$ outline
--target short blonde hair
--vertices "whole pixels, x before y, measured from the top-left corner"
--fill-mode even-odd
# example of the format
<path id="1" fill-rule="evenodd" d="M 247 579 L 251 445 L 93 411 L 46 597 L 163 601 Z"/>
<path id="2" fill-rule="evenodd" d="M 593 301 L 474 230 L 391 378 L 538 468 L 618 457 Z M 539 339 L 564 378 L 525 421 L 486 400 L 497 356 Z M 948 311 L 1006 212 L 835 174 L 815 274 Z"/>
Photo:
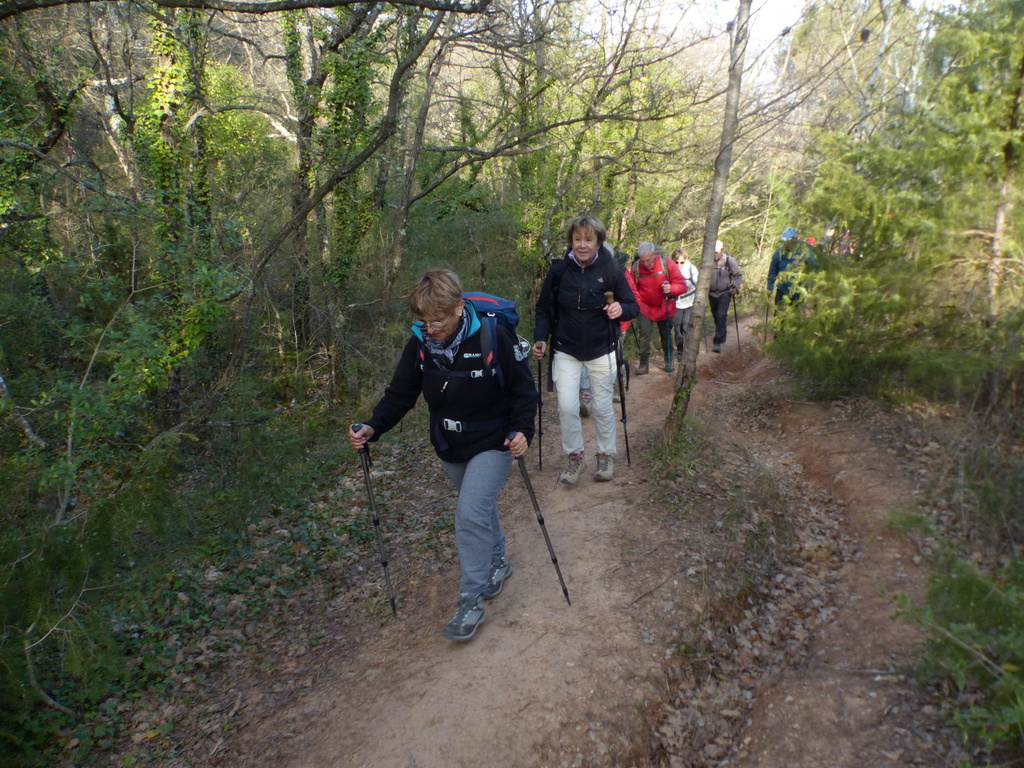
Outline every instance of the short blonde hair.
<path id="1" fill-rule="evenodd" d="M 567 228 L 567 238 L 569 247 L 571 248 L 574 233 L 578 231 L 585 234 L 594 234 L 597 239 L 599 247 L 604 244 L 607 234 L 605 226 L 601 220 L 596 217 L 587 215 L 583 215 L 575 218 L 570 221 Z"/>
<path id="2" fill-rule="evenodd" d="M 672 258 L 674 261 L 678 261 L 680 256 L 685 259 L 689 259 L 689 254 L 685 248 L 678 248 L 672 253 Z"/>
<path id="3" fill-rule="evenodd" d="M 458 276 L 449 269 L 437 268 L 427 271 L 415 284 L 408 297 L 408 304 L 412 313 L 418 318 L 434 318 L 452 313 L 462 299 L 463 289 Z"/>

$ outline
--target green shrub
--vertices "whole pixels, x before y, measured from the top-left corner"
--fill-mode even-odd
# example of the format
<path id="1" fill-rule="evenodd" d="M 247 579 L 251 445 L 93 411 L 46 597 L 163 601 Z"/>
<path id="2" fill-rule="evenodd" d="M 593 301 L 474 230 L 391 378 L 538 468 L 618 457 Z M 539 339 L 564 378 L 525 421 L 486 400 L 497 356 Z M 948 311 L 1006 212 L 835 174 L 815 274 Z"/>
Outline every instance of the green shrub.
<path id="1" fill-rule="evenodd" d="M 996 755 L 1018 754 L 1024 743 L 1024 561 L 1018 560 L 991 576 L 986 576 L 966 562 L 947 559 L 931 579 L 926 606 L 914 611 L 917 622 L 931 635 L 925 646 L 923 670 L 928 676 L 949 681 L 960 695 L 956 700 L 954 723 L 971 740 Z"/>

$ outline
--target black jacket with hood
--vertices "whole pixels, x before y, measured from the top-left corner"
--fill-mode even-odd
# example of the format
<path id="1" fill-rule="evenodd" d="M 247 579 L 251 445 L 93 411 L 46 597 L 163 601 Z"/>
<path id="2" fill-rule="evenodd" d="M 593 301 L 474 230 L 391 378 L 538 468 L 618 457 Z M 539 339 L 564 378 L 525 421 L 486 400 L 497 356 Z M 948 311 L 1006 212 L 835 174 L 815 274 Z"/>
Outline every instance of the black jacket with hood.
<path id="1" fill-rule="evenodd" d="M 639 306 L 625 275 L 623 266 L 606 243 L 601 245 L 594 259 L 585 267 L 578 264 L 572 251 L 551 265 L 536 304 L 536 321 L 534 341 L 546 341 L 552 337 L 554 351 L 564 352 L 579 360 L 592 360 L 615 350 L 621 321 L 630 321 L 639 315 Z M 622 316 L 610 321 L 602 308 L 608 303 L 604 294 L 609 290 L 622 307 Z"/>
<path id="2" fill-rule="evenodd" d="M 508 450 L 503 444 L 509 432 L 520 432 L 532 442 L 538 394 L 529 367 L 526 351 L 518 348 L 518 338 L 500 323 L 496 327 L 495 353 L 501 376 L 485 368 L 482 359 L 481 321 L 472 305 L 468 301 L 465 306 L 470 315 L 470 327 L 466 337 L 458 348 L 450 371 L 442 371 L 422 344 L 422 328 L 413 325 L 413 335 L 406 344 L 390 384 L 367 422 L 375 431 L 371 443 L 397 425 L 416 402 L 421 392 L 428 407 L 430 419 L 430 439 L 439 457 L 445 461 L 461 463 L 486 450 Z M 469 375 L 473 370 L 483 375 Z"/>

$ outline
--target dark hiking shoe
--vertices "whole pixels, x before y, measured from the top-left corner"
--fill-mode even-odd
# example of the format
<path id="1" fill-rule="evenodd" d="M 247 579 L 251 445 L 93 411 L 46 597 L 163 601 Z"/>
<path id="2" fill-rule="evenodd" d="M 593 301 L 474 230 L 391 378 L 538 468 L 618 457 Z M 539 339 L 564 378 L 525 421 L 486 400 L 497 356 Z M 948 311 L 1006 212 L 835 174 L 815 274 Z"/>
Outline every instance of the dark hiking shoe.
<path id="1" fill-rule="evenodd" d="M 588 417 L 591 412 L 592 396 L 589 394 L 580 394 L 580 417 Z"/>
<path id="2" fill-rule="evenodd" d="M 485 621 L 485 612 L 482 597 L 478 595 L 461 594 L 454 617 L 445 627 L 443 631 L 443 637 L 456 642 L 463 642 L 471 640 L 478 628 Z"/>
<path id="3" fill-rule="evenodd" d="M 584 456 L 584 452 L 575 453 L 569 454 L 567 466 L 560 475 L 559 479 L 559 483 L 575 486 L 578 482 L 583 470 L 585 466 Z"/>
<path id="4" fill-rule="evenodd" d="M 503 556 L 492 556 L 491 570 L 488 582 L 481 594 L 486 601 L 496 597 L 501 593 L 504 581 L 512 575 L 513 571 L 512 567 L 507 558 Z"/>
<path id="5" fill-rule="evenodd" d="M 712 351 L 716 353 L 721 353 L 721 345 L 717 343 L 715 343 L 714 345 L 713 343 Z"/>
<path id="6" fill-rule="evenodd" d="M 649 373 L 649 360 L 641 360 L 639 365 L 635 372 L 637 376 L 638 375 L 645 375 Z"/>

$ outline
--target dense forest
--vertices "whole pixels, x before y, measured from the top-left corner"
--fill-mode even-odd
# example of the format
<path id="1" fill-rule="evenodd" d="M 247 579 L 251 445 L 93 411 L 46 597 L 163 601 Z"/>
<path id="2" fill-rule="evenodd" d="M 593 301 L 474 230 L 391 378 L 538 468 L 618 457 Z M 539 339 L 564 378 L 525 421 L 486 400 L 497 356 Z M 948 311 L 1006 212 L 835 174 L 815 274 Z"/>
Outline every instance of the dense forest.
<path id="1" fill-rule="evenodd" d="M 960 558 L 955 542 L 937 565 L 931 601 L 916 617 L 934 633 L 928 673 L 979 692 L 959 721 L 967 737 L 998 751 L 1024 745 L 1024 453 L 1021 441 L 1024 346 L 1021 155 L 1024 150 L 1024 0 L 971 0 L 948 6 L 898 0 L 807 1 L 797 22 L 768 40 L 755 3 L 686 2 L 670 7 L 642 0 L 603 4 L 569 0 L 413 0 L 409 2 L 184 0 L 12 0 L 0 3 L 0 472 L 4 503 L 0 544 L 0 761 L 12 765 L 98 764 L 117 735 L 119 699 L 173 683 L 175 636 L 212 620 L 197 603 L 181 608 L 212 561 L 246 550 L 251 520 L 299 508 L 340 455 L 346 423 L 386 381 L 410 321 L 403 294 L 425 268 L 447 264 L 467 286 L 516 299 L 529 317 L 546 266 L 564 252 L 566 219 L 587 212 L 604 220 L 612 243 L 630 252 L 643 239 L 708 257 L 716 236 L 744 266 L 743 311 L 767 317 L 766 271 L 781 230 L 790 226 L 817 240 L 818 269 L 800 275 L 815 311 L 790 313 L 769 351 L 790 363 L 819 397 L 865 394 L 950 415 L 973 425 L 962 444 L 951 498 L 970 538 L 996 554 L 984 564 Z M 294 578 L 317 572 L 332 546 L 329 517 L 309 524 Z M 723 134 L 730 84 L 739 87 L 734 135 Z M 235 585 L 256 612 L 260 596 Z"/>

